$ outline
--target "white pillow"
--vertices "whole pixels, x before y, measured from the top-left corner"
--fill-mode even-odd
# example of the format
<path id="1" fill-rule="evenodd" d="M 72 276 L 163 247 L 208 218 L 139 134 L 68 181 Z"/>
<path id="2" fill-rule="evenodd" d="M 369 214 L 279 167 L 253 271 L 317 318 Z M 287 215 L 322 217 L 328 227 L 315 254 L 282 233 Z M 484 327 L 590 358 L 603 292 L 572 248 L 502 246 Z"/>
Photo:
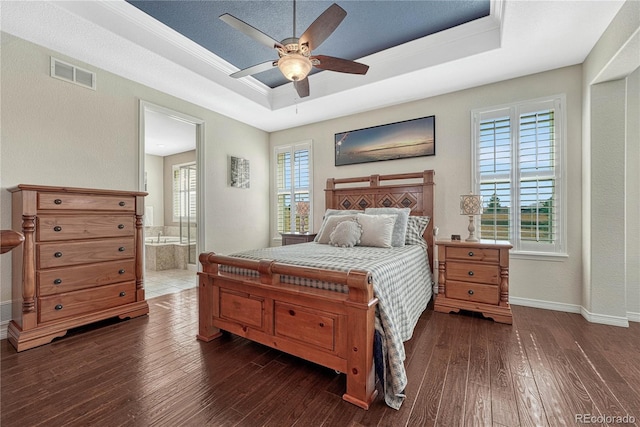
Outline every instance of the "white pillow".
<path id="1" fill-rule="evenodd" d="M 320 230 L 317 235 L 315 239 L 317 243 L 325 244 L 329 244 L 331 234 L 340 222 L 353 220 L 357 217 L 354 215 L 332 215 L 325 218 L 322 225 Z"/>
<path id="2" fill-rule="evenodd" d="M 409 208 L 384 208 L 366 208 L 364 213 L 373 215 L 384 214 L 393 214 L 397 215 L 396 221 L 394 227 L 392 239 L 392 247 L 401 247 L 405 245 L 405 242 L 408 220 L 411 209 Z"/>
<path id="3" fill-rule="evenodd" d="M 362 234 L 360 244 L 360 246 L 368 246 L 389 248 L 392 247 L 392 241 L 393 231 L 397 215 L 379 215 L 357 214 L 356 219 L 362 228 Z"/>
<path id="4" fill-rule="evenodd" d="M 315 241 L 320 243 L 319 237 L 324 235 L 324 227 L 327 219 L 332 216 L 336 215 L 340 216 L 349 215 L 354 215 L 363 211 L 349 210 L 326 209 L 325 213 L 323 217 L 323 222 L 316 236 Z M 327 241 L 323 243 L 328 243 L 328 234 L 327 235 Z M 329 230 L 329 235 L 330 233 L 334 230 Z"/>
<path id="5" fill-rule="evenodd" d="M 362 233 L 361 225 L 356 220 L 347 220 L 339 223 L 330 235 L 330 244 L 334 246 L 345 247 L 352 247 L 359 244 Z"/>

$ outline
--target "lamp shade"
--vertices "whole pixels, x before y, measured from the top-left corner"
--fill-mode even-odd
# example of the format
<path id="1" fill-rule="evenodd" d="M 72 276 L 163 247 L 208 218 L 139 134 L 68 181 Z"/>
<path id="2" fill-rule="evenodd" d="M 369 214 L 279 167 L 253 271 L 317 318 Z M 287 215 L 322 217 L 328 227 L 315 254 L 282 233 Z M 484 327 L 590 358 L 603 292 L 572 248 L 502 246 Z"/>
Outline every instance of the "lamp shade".
<path id="1" fill-rule="evenodd" d="M 297 202 L 296 205 L 296 211 L 298 215 L 305 216 L 309 214 L 309 203 L 307 202 Z"/>
<path id="2" fill-rule="evenodd" d="M 278 61 L 278 66 L 280 70 L 287 79 L 293 81 L 300 81 L 307 77 L 308 73 L 311 71 L 312 65 L 311 61 L 303 55 L 294 53 L 281 57 Z"/>
<path id="3" fill-rule="evenodd" d="M 483 210 L 483 201 L 482 196 L 478 195 L 468 194 L 470 195 L 460 195 L 460 215 L 478 215 L 482 214 Z"/>

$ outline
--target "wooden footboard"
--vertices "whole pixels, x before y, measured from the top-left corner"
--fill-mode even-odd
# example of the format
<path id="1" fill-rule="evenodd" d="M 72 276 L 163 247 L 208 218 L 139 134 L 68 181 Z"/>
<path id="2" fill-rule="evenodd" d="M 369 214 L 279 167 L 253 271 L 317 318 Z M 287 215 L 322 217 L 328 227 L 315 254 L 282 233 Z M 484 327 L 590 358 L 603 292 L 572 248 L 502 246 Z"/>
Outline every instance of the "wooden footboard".
<path id="1" fill-rule="evenodd" d="M 367 410 L 376 396 L 373 351 L 375 307 L 378 301 L 374 296 L 370 273 L 354 270 L 342 272 L 290 265 L 267 260 L 258 261 L 217 255 L 213 253 L 202 253 L 199 259 L 203 269 L 199 276 L 199 331 L 197 338 L 207 342 L 220 336 L 221 329 L 347 374 L 347 387 L 343 399 Z M 282 275 L 332 282 L 348 286 L 348 294 L 284 283 L 280 279 Z M 220 270 L 220 264 L 257 271 L 257 277 L 227 273 Z"/>

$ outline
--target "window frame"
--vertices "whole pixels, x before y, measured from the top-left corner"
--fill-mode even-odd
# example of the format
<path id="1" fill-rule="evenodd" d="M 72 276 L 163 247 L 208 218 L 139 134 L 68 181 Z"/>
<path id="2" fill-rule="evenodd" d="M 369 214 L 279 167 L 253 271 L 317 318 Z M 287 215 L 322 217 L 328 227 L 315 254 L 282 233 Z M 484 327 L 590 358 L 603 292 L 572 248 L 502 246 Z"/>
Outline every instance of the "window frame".
<path id="1" fill-rule="evenodd" d="M 291 165 L 291 178 L 292 186 L 289 193 L 291 197 L 291 201 L 295 199 L 296 189 L 306 190 L 309 195 L 309 213 L 307 218 L 305 229 L 310 232 L 313 228 L 313 140 L 303 140 L 296 143 L 279 145 L 275 146 L 272 153 L 273 192 L 272 211 L 272 216 L 273 238 L 276 240 L 281 240 L 281 235 L 278 226 L 278 202 L 281 191 L 278 186 L 278 155 L 281 153 L 290 153 Z M 295 182 L 295 169 L 294 165 L 295 159 L 295 152 L 301 149 L 306 149 L 308 152 L 308 165 L 309 187 L 296 187 Z M 295 214 L 290 217 L 289 229 L 282 231 L 287 233 L 292 232 L 296 232 L 296 221 Z M 294 211 L 296 205 L 292 203 Z"/>
<path id="2" fill-rule="evenodd" d="M 189 162 L 171 165 L 172 169 L 171 179 L 172 179 L 172 223 L 179 223 L 184 217 L 180 215 L 176 216 L 176 210 L 180 212 L 180 201 L 183 196 L 181 195 L 186 192 L 191 193 L 192 191 L 196 194 L 192 199 L 191 195 L 188 199 L 194 203 L 193 209 L 194 207 L 195 214 L 194 221 L 197 220 L 197 168 L 196 171 L 196 177 L 194 178 L 196 181 L 196 190 L 192 190 L 182 191 L 179 188 L 177 191 L 178 202 L 178 206 L 176 208 L 176 183 L 175 172 L 176 170 L 180 171 L 182 167 L 189 166 L 198 166 L 194 160 L 193 162 Z"/>
<path id="3" fill-rule="evenodd" d="M 474 194 L 480 194 L 482 178 L 478 167 L 480 139 L 480 125 L 482 121 L 496 119 L 508 116 L 510 125 L 509 133 L 510 161 L 510 170 L 501 174 L 496 174 L 496 178 L 508 176 L 510 191 L 511 206 L 520 206 L 521 186 L 524 176 L 520 170 L 520 151 L 521 123 L 520 119 L 522 115 L 548 109 L 554 109 L 554 172 L 550 175 L 554 182 L 554 187 L 556 203 L 556 230 L 554 242 L 548 243 L 528 241 L 521 238 L 521 208 L 510 209 L 509 216 L 509 241 L 513 246 L 512 253 L 517 255 L 539 257 L 567 257 L 567 215 L 566 148 L 567 142 L 566 131 L 566 94 L 560 94 L 547 97 L 490 107 L 475 109 L 471 111 L 472 140 L 471 145 L 471 187 Z M 484 200 L 485 208 L 488 201 Z"/>

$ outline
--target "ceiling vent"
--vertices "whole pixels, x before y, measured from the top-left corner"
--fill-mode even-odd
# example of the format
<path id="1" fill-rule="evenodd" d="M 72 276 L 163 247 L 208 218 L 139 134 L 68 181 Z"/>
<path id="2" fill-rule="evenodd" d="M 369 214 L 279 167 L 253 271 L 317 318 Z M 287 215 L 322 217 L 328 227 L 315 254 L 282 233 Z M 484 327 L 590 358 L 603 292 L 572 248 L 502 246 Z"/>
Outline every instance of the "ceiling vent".
<path id="1" fill-rule="evenodd" d="M 69 82 L 88 88 L 95 90 L 96 88 L 96 73 L 82 69 L 53 57 L 51 57 L 51 76 Z"/>

